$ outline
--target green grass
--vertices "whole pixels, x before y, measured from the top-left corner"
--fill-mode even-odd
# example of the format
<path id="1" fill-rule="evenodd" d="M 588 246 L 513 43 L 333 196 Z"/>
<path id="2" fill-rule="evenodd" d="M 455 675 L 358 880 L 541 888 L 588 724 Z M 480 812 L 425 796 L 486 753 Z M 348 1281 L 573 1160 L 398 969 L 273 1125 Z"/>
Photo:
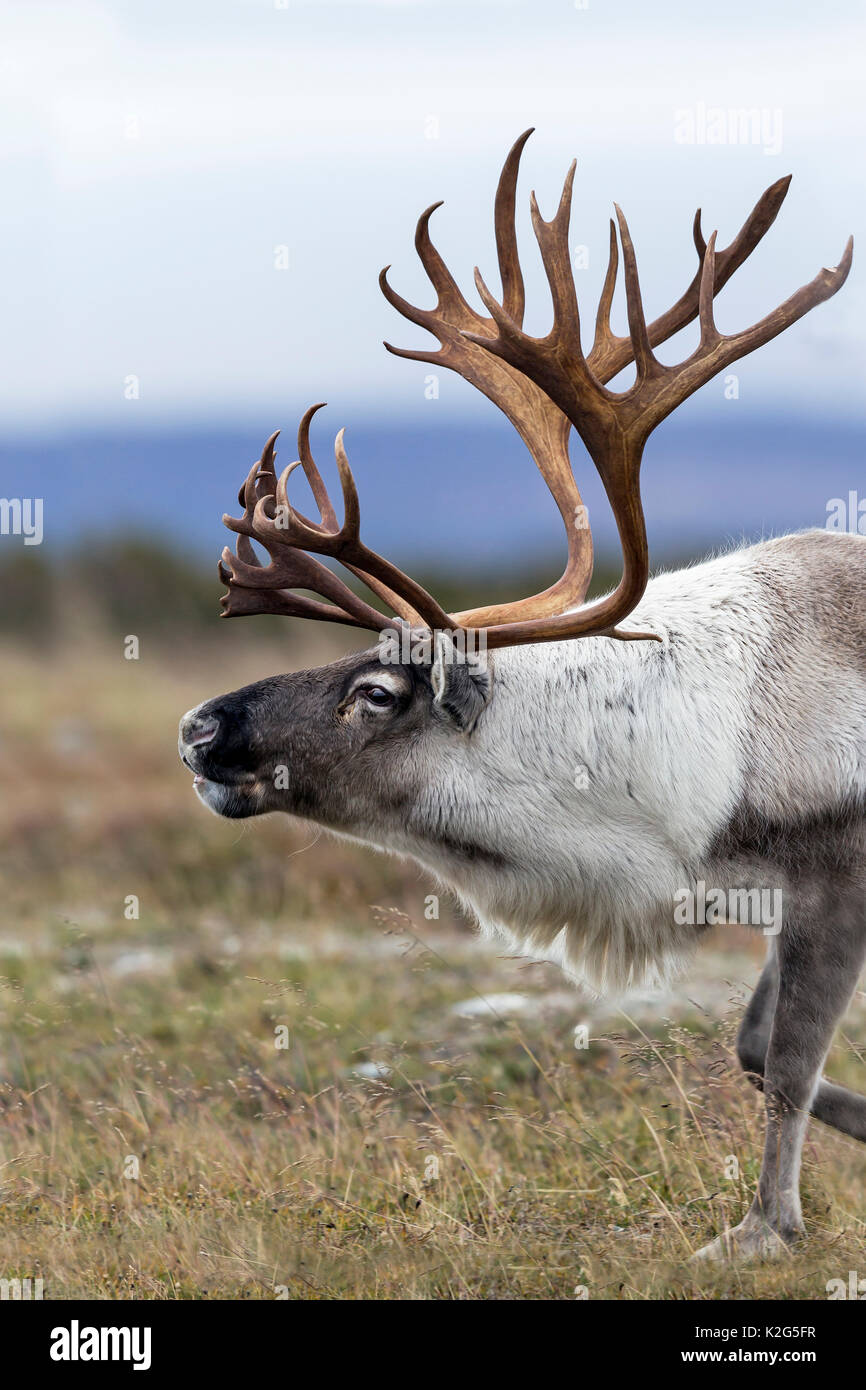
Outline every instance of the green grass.
<path id="1" fill-rule="evenodd" d="M 15 789 L 0 814 L 0 1277 L 44 1278 L 46 1298 L 575 1298 L 824 1298 L 827 1280 L 866 1270 L 865 1148 L 812 1125 L 804 1166 L 804 1204 L 811 1242 L 780 1263 L 720 1269 L 688 1265 L 689 1253 L 740 1217 L 752 1195 L 762 1142 L 761 1101 L 735 1068 L 731 1044 L 738 1011 L 726 1003 L 757 975 L 761 949 L 738 936 L 715 944 L 680 988 L 681 1010 L 668 1021 L 645 1012 L 634 1022 L 572 994 L 554 968 L 507 959 L 479 943 L 443 900 L 439 920 L 424 920 L 427 884 L 416 871 L 274 819 L 240 825 L 215 820 L 197 805 L 173 748 L 177 715 L 198 699 L 273 670 L 274 654 L 248 650 L 229 672 L 215 651 L 128 663 L 97 649 L 48 658 L 5 651 L 0 776 Z M 862 1089 L 866 1019 L 859 999 L 830 1059 L 830 1074 Z M 517 1017 L 455 1013 L 459 1002 L 508 992 L 525 994 L 530 1006 Z M 576 1051 L 573 1025 L 589 1021 L 592 1044 Z M 138 918 L 124 916 L 128 896 L 138 897 Z M 279 1028 L 288 1029 L 289 1047 L 274 1046 Z"/>

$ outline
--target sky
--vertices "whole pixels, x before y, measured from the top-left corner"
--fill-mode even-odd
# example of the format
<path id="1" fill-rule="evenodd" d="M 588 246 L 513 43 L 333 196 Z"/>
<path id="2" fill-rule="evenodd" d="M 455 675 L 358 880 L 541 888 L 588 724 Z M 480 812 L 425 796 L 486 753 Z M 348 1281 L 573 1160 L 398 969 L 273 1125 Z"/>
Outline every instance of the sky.
<path id="1" fill-rule="evenodd" d="M 287 463 L 298 418 L 312 401 L 330 402 L 314 437 L 324 459 L 341 424 L 365 495 L 379 504 L 367 524 L 384 548 L 396 527 L 398 546 L 496 551 L 484 525 L 487 498 L 508 509 L 506 535 L 526 552 L 554 544 L 557 521 L 519 441 L 506 438 L 494 408 L 454 374 L 390 357 L 381 344 L 434 345 L 383 300 L 376 279 L 383 264 L 407 298 L 429 305 L 432 295 L 412 249 L 415 218 L 432 201 L 444 199 L 431 224 L 436 242 L 472 301 L 474 264 L 496 285 L 491 205 L 501 162 L 517 134 L 533 124 L 517 198 L 530 332 L 550 326 L 549 295 L 528 219 L 530 188 L 551 216 L 569 160 L 578 157 L 571 238 L 583 323 L 591 325 L 606 262 L 608 220 L 615 199 L 629 215 L 649 318 L 671 305 L 695 272 L 691 225 L 697 205 L 725 245 L 767 185 L 792 172 L 790 194 L 770 234 L 717 299 L 717 323 L 729 333 L 756 320 L 839 256 L 863 221 L 864 14 L 849 0 L 827 9 L 748 0 L 701 8 L 688 0 L 417 0 L 62 0 L 6 0 L 0 19 L 0 246 L 3 277 L 0 390 L 0 497 L 45 490 L 48 538 L 123 525 L 182 530 L 173 482 L 206 508 L 208 520 L 190 528 L 214 547 L 222 513 L 268 433 L 281 427 Z M 650 443 L 649 510 L 667 534 L 700 521 L 708 537 L 823 522 L 824 500 L 863 485 L 865 300 L 857 263 L 842 293 L 735 368 L 736 390 L 717 378 L 683 406 Z M 692 325 L 659 352 L 668 363 L 690 353 L 697 339 Z M 625 331 L 623 300 L 616 299 L 613 327 Z M 736 113 L 756 113 L 742 131 Z"/>
<path id="2" fill-rule="evenodd" d="M 651 314 L 674 300 L 695 269 L 690 227 L 696 205 L 728 241 L 764 187 L 786 172 L 795 176 L 786 204 L 766 243 L 719 299 L 719 324 L 730 331 L 754 320 L 840 255 L 863 210 L 863 16 L 845 0 L 831 10 L 737 0 L 720 8 L 670 0 L 650 5 L 624 0 L 519 0 L 514 3 L 332 3 L 328 0 L 150 0 L 146 3 L 6 0 L 0 47 L 0 153 L 3 163 L 3 364 L 0 404 L 5 431 L 245 418 L 289 424 L 311 400 L 333 400 L 344 414 L 478 411 L 464 382 L 443 373 L 436 402 L 425 399 L 425 367 L 389 359 L 380 342 L 420 343 L 425 335 L 401 321 L 378 293 L 377 273 L 389 261 L 394 285 L 428 303 L 411 243 L 420 209 L 444 197 L 433 231 L 467 289 L 475 262 L 495 280 L 490 207 L 501 160 L 518 132 L 535 124 L 519 196 L 532 328 L 544 332 L 550 309 L 526 212 L 530 186 L 552 210 L 570 157 L 578 158 L 572 238 L 590 264 L 576 271 L 585 318 L 591 322 L 604 266 L 608 217 L 615 198 L 628 213 Z M 767 404 L 860 414 L 864 360 L 862 285 L 855 274 L 843 294 L 741 367 L 743 388 Z M 697 143 L 714 110 L 761 112 L 756 142 Z M 718 381 L 701 393 L 708 409 L 721 398 Z"/>

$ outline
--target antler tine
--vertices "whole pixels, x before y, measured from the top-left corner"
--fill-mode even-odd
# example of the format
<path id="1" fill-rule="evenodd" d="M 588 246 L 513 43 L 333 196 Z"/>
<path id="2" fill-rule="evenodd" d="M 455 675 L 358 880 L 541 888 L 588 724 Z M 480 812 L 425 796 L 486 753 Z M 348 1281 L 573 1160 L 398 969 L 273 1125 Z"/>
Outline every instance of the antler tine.
<path id="1" fill-rule="evenodd" d="M 260 462 L 256 461 L 252 466 L 238 492 L 238 502 L 244 509 L 244 521 L 249 513 L 250 522 L 257 499 L 256 484 Z M 239 530 L 241 523 L 236 523 L 231 529 Z"/>
<path id="2" fill-rule="evenodd" d="M 447 313 L 449 323 L 452 316 L 478 318 L 467 302 L 431 239 L 429 232 L 429 218 L 442 204 L 441 199 L 426 209 L 418 219 L 415 235 L 415 249 L 437 296 L 437 304 L 433 309 L 425 310 L 413 305 L 394 290 L 387 281 L 388 265 L 380 272 L 379 285 L 389 303 L 408 319 L 438 336 L 437 325 Z M 386 342 L 385 347 L 392 355 L 431 360 L 439 357 L 441 353 L 399 349 Z"/>
<path id="3" fill-rule="evenodd" d="M 530 199 L 532 225 L 538 243 L 548 280 L 553 306 L 554 323 L 549 339 L 565 349 L 576 361 L 583 362 L 583 354 L 581 345 L 579 309 L 571 266 L 568 242 L 573 184 L 577 160 L 573 160 L 566 175 L 557 211 L 549 222 L 542 218 L 534 191 Z"/>
<path id="4" fill-rule="evenodd" d="M 588 357 L 589 364 L 598 363 L 605 347 L 627 341 L 614 335 L 611 328 L 610 317 L 615 290 L 619 263 L 619 254 L 615 222 L 610 218 L 609 229 L 609 249 L 608 264 L 597 310 L 593 346 Z M 597 377 L 599 371 L 593 368 Z"/>
<path id="5" fill-rule="evenodd" d="M 297 441 L 299 459 L 319 510 L 321 519 L 321 525 L 327 530 L 335 531 L 339 529 L 336 514 L 328 493 L 312 454 L 309 440 L 310 426 L 314 415 L 327 403 L 321 402 L 308 408 L 299 423 Z"/>
<path id="6" fill-rule="evenodd" d="M 414 243 L 416 251 L 427 275 L 437 294 L 437 305 L 435 310 L 427 312 L 433 315 L 447 311 L 451 314 L 462 312 L 472 312 L 453 276 L 430 238 L 429 223 L 433 212 L 443 205 L 443 200 L 439 200 L 426 209 L 419 218 L 416 227 Z"/>
<path id="7" fill-rule="evenodd" d="M 664 371 L 652 352 L 643 306 L 634 247 L 626 219 L 619 206 L 614 205 L 622 244 L 628 320 L 632 351 L 636 367 L 638 380 L 645 380 L 659 375 Z M 712 299 L 712 279 L 710 285 L 710 299 Z"/>
<path id="8" fill-rule="evenodd" d="M 744 261 L 773 224 L 788 192 L 792 177 L 786 174 L 767 188 L 758 200 L 740 230 L 727 248 L 720 252 L 716 271 L 717 277 L 716 292 Z M 702 210 L 698 207 L 693 224 L 693 236 L 696 249 L 701 262 L 706 248 L 701 229 Z"/>
<path id="9" fill-rule="evenodd" d="M 275 477 L 275 461 L 276 442 L 281 432 L 280 430 L 275 430 L 265 443 L 258 465 L 258 472 L 263 478 L 268 476 Z"/>
<path id="10" fill-rule="evenodd" d="M 360 507 L 357 489 L 345 449 L 344 441 L 345 429 L 341 427 L 335 439 L 335 455 L 342 488 L 344 507 L 343 533 L 354 542 L 358 541 L 360 530 Z"/>
<path id="11" fill-rule="evenodd" d="M 275 480 L 272 463 L 274 446 L 280 431 L 276 431 L 266 442 L 259 460 L 255 462 L 238 490 L 238 501 L 245 513 L 249 510 L 250 520 L 256 501 L 269 490 L 269 479 Z M 270 487 L 271 495 L 274 487 Z"/>
<path id="12" fill-rule="evenodd" d="M 502 304 L 512 320 L 522 327 L 525 304 L 525 291 L 517 244 L 515 220 L 516 204 L 516 189 L 521 157 L 524 146 L 535 128 L 528 128 L 515 142 L 506 158 L 497 187 L 494 204 L 494 224 L 499 268 L 502 287 Z"/>
<path id="13" fill-rule="evenodd" d="M 717 234 L 714 230 L 705 246 L 702 262 L 699 292 L 699 310 L 700 340 L 702 348 L 710 347 L 720 338 L 715 324 L 713 300 L 713 290 L 715 275 L 715 263 L 716 259 L 715 248 Z"/>

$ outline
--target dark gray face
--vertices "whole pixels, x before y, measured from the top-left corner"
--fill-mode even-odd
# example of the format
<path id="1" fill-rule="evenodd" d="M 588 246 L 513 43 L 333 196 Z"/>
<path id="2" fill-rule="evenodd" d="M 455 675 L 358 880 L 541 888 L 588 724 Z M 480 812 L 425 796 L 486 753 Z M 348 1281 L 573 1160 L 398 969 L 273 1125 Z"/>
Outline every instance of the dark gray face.
<path id="1" fill-rule="evenodd" d="M 467 734 L 489 694 L 487 677 L 469 673 L 466 666 L 450 667 L 439 681 L 430 664 L 384 664 L 377 647 L 322 667 L 270 678 L 207 701 L 187 713 L 180 722 L 179 751 L 182 761 L 195 774 L 194 787 L 201 800 L 215 813 L 234 819 L 280 810 L 338 829 L 361 831 L 372 823 L 395 823 L 414 805 L 424 764 L 423 743 Z"/>

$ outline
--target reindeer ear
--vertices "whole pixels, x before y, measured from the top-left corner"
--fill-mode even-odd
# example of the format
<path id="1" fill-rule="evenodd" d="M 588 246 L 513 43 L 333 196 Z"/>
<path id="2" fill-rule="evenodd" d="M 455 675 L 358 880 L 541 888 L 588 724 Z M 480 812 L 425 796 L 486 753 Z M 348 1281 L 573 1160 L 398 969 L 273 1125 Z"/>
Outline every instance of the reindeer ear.
<path id="1" fill-rule="evenodd" d="M 492 694 L 492 678 L 485 656 L 467 655 L 446 632 L 435 632 L 431 677 L 435 707 L 448 716 L 463 732 L 470 733 Z"/>

